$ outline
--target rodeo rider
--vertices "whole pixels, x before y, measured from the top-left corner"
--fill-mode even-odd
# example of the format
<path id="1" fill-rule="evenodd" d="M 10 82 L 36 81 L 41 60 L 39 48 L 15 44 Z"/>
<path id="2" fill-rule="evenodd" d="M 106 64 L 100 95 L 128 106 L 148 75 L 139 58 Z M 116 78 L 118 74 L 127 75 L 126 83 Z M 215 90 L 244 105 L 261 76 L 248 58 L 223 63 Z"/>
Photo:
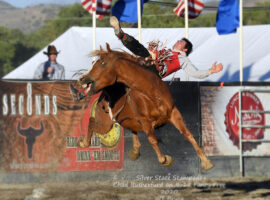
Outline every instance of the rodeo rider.
<path id="1" fill-rule="evenodd" d="M 110 19 L 110 24 L 114 29 L 115 35 L 121 40 L 122 44 L 134 54 L 139 57 L 139 63 L 155 73 L 161 78 L 163 78 L 181 69 L 185 70 L 188 75 L 195 78 L 202 79 L 207 77 L 212 74 L 222 71 L 223 67 L 221 63 L 214 62 L 212 66 L 209 70 L 198 70 L 192 63 L 187 56 L 192 52 L 193 45 L 188 39 L 184 38 L 180 39 L 173 45 L 172 50 L 164 48 L 160 50 L 160 46 L 159 41 L 154 41 L 150 42 L 147 49 L 134 38 L 126 33 L 124 33 L 117 18 L 113 15 Z M 73 98 L 76 100 L 80 100 L 87 96 L 88 91 L 75 89 L 71 84 L 70 88 Z"/>

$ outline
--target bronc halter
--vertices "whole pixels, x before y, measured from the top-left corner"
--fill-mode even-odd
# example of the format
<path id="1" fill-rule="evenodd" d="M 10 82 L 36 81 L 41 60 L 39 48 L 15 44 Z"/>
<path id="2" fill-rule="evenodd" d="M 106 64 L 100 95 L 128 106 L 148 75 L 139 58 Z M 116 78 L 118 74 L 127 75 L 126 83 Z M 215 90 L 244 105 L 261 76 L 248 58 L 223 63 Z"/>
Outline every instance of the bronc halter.
<path id="1" fill-rule="evenodd" d="M 116 121 L 116 119 L 124 108 L 127 103 L 130 107 L 133 113 L 137 119 L 138 122 L 142 125 L 141 121 L 139 120 L 141 119 L 138 119 L 136 110 L 134 108 L 131 101 L 130 95 L 131 89 L 127 87 L 125 89 L 126 93 L 125 94 L 125 98 L 124 102 L 118 110 L 117 110 L 113 115 L 112 110 L 110 106 L 110 100 L 107 105 L 108 111 L 105 110 L 105 108 L 103 108 L 104 111 L 109 113 L 111 119 L 114 123 L 118 123 L 120 124 L 126 119 L 123 119 L 119 122 Z"/>

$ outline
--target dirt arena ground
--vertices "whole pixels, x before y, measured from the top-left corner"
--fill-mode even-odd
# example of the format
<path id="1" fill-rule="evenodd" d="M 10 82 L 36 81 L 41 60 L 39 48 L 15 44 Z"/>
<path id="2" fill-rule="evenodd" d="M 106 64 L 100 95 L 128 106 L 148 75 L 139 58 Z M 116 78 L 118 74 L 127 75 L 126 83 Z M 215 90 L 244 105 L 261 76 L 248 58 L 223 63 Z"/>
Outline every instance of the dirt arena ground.
<path id="1" fill-rule="evenodd" d="M 63 183 L 22 184 L 0 184 L 0 200 L 34 200 L 38 199 L 45 200 L 89 200 L 129 200 L 133 199 L 146 200 L 217 200 L 221 199 L 228 200 L 234 199 L 241 200 L 254 200 L 270 199 L 270 178 L 243 178 L 237 177 L 233 178 L 211 179 L 202 178 L 191 179 L 187 178 L 186 179 L 165 181 L 167 180 L 140 181 L 122 180 L 118 181 L 96 182 Z"/>

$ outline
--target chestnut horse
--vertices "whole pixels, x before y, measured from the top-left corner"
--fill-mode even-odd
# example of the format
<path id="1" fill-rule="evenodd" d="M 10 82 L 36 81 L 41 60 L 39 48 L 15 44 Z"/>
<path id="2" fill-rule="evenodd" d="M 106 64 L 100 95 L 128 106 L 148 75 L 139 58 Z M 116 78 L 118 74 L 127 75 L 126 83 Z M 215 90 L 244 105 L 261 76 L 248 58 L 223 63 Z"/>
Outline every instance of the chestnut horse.
<path id="1" fill-rule="evenodd" d="M 159 162 L 166 167 L 170 167 L 174 162 L 171 156 L 162 154 L 158 146 L 158 142 L 154 132 L 155 128 L 169 122 L 174 125 L 193 146 L 196 151 L 198 156 L 201 160 L 202 169 L 207 170 L 211 169 L 213 165 L 199 146 L 195 140 L 192 134 L 186 126 L 181 114 L 175 105 L 168 87 L 156 74 L 138 64 L 138 59 L 131 55 L 125 52 L 111 50 L 109 44 L 107 44 L 107 51 L 102 49 L 94 51 L 91 55 L 99 57 L 90 70 L 79 78 L 78 83 L 82 86 L 90 85 L 90 95 L 102 91 L 104 96 L 99 103 L 99 112 L 110 113 L 112 121 L 116 121 L 123 127 L 131 130 L 133 138 L 133 146 L 129 153 L 129 157 L 134 161 L 140 156 L 140 142 L 136 132 L 144 132 L 147 136 L 149 142 L 155 151 Z M 93 129 L 94 122 L 90 120 L 88 133 L 86 137 L 79 146 L 85 147 L 85 144 L 89 145 Z M 115 92 L 119 89 L 118 94 Z"/>

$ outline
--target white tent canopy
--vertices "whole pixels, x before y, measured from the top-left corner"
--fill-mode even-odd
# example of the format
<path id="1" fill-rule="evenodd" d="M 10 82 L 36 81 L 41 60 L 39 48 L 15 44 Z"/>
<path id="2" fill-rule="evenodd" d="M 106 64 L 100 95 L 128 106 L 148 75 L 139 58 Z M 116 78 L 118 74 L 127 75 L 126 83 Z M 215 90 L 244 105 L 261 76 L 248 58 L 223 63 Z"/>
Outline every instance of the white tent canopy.
<path id="1" fill-rule="evenodd" d="M 195 66 L 199 69 L 209 69 L 215 61 L 223 63 L 224 67 L 223 71 L 208 77 L 203 81 L 223 81 L 228 82 L 235 81 L 239 81 L 239 33 L 219 36 L 214 28 L 189 28 L 189 38 L 192 42 L 194 48 L 189 57 Z M 245 26 L 243 31 L 244 55 L 244 67 L 243 71 L 244 77 L 244 81 L 270 81 L 270 51 L 268 51 L 270 44 L 269 36 L 270 34 L 270 25 L 261 25 L 259 26 Z M 57 59 L 60 64 L 64 65 L 65 69 L 66 79 L 69 80 L 77 79 L 78 77 L 74 75 L 76 71 L 84 69 L 88 70 L 91 66 L 92 61 L 88 54 L 92 51 L 92 28 L 84 27 L 72 27 L 52 42 L 60 52 Z M 171 48 L 176 41 L 185 35 L 185 28 L 142 28 L 142 43 L 147 47 L 149 41 L 158 40 L 164 43 L 166 47 Z M 48 49 L 46 47 L 24 63 L 2 78 L 4 79 L 32 79 L 36 68 L 41 62 L 45 62 L 48 57 L 42 53 Z M 100 45 L 104 48 L 107 41 L 113 49 L 122 49 L 128 51 L 115 36 L 112 28 L 96 28 L 96 42 L 98 50 Z M 124 28 L 124 31 L 138 39 L 138 30 L 134 28 Z M 173 77 L 179 77 L 183 81 L 186 79 L 184 70 L 179 70 Z M 190 77 L 189 81 L 201 81 Z M 163 80 L 171 80 L 172 75 Z"/>

